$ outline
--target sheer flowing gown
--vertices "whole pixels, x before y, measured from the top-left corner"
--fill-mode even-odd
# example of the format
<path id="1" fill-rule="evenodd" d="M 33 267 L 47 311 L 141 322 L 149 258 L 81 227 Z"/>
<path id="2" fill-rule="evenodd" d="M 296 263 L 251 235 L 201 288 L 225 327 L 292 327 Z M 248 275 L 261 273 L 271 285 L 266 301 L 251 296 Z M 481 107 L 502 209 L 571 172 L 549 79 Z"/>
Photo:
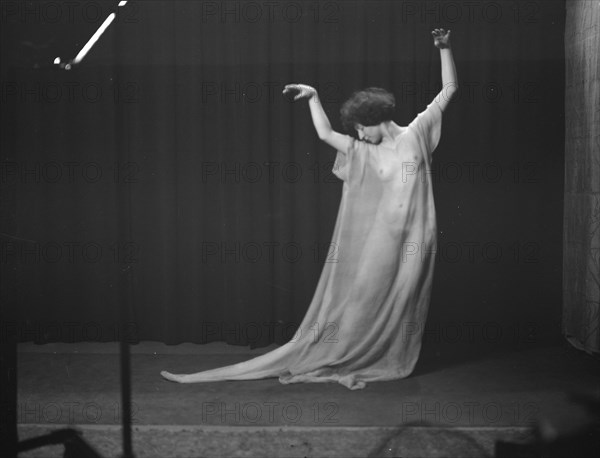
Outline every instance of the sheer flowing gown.
<path id="1" fill-rule="evenodd" d="M 352 139 L 348 153 L 337 152 L 333 173 L 343 181 L 343 191 L 332 240 L 336 253 L 335 261 L 325 263 L 312 300 L 294 338 L 284 345 L 268 353 L 240 363 L 192 374 L 160 373 L 166 379 L 183 383 L 208 382 L 227 380 L 247 380 L 277 377 L 281 383 L 337 382 L 351 389 L 362 389 L 369 382 L 401 379 L 411 374 L 419 357 L 421 342 L 430 301 L 437 237 L 436 217 L 430 170 L 432 156 L 441 135 L 442 113 L 437 103 L 432 101 L 395 140 L 392 148 Z"/>

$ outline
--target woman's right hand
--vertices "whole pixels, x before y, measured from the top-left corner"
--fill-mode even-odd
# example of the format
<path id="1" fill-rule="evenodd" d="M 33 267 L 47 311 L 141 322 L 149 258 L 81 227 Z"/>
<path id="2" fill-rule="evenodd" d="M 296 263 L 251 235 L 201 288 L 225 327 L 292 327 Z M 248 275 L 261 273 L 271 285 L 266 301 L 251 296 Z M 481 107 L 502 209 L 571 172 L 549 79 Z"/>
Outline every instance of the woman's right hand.
<path id="1" fill-rule="evenodd" d="M 289 84 L 284 87 L 283 92 L 284 95 L 295 92 L 297 92 L 293 100 L 295 101 L 303 98 L 307 98 L 309 99 L 317 95 L 316 89 L 310 86 L 302 84 Z"/>

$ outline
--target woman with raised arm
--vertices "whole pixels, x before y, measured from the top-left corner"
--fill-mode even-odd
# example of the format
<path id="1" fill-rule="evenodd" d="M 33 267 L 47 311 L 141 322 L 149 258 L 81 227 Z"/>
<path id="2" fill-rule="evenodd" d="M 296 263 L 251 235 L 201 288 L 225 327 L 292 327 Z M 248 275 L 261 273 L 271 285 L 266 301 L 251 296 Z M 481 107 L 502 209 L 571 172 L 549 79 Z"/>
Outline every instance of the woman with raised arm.
<path id="1" fill-rule="evenodd" d="M 369 88 L 355 93 L 342 105 L 341 116 L 345 129 L 356 129 L 359 139 L 336 132 L 332 129 L 314 88 L 300 84 L 287 84 L 283 93 L 296 93 L 295 100 L 307 98 L 318 137 L 338 151 L 333 171 L 345 183 L 332 241 L 337 250 L 337 261 L 325 264 L 310 306 L 294 338 L 286 344 L 268 353 L 241 363 L 192 374 L 160 373 L 169 380 L 185 383 L 244 380 L 278 377 L 281 383 L 318 382 L 337 382 L 351 389 L 365 388 L 367 382 L 401 379 L 411 374 L 418 360 L 430 299 L 437 239 L 436 217 L 430 174 L 432 155 L 440 139 L 442 114 L 458 87 L 455 67 L 450 44 L 450 31 L 435 29 L 432 34 L 441 54 L 443 88 L 433 101 L 407 126 L 401 126 L 392 121 L 395 105 L 394 96 L 381 88 Z"/>

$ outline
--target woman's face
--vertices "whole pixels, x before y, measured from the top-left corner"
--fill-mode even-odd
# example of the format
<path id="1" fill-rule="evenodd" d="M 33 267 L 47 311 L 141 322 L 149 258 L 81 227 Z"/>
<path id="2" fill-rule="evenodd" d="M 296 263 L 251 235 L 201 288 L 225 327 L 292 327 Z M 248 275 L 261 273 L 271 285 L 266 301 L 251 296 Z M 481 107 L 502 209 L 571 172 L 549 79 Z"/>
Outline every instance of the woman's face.
<path id="1" fill-rule="evenodd" d="M 379 125 L 373 126 L 365 126 L 358 124 L 354 127 L 357 131 L 360 140 L 373 144 L 379 144 L 382 140 L 383 135 Z"/>

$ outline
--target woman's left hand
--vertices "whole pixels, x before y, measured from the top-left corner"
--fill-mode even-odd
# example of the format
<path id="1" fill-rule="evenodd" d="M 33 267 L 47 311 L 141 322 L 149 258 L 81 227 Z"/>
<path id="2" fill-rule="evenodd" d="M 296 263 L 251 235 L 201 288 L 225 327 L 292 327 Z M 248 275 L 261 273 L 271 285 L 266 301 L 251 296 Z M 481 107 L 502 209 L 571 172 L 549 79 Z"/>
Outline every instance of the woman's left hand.
<path id="1" fill-rule="evenodd" d="M 449 29 L 446 33 L 445 29 L 435 29 L 431 32 L 434 38 L 434 44 L 437 48 L 442 49 L 450 48 L 450 36 L 451 32 Z"/>

